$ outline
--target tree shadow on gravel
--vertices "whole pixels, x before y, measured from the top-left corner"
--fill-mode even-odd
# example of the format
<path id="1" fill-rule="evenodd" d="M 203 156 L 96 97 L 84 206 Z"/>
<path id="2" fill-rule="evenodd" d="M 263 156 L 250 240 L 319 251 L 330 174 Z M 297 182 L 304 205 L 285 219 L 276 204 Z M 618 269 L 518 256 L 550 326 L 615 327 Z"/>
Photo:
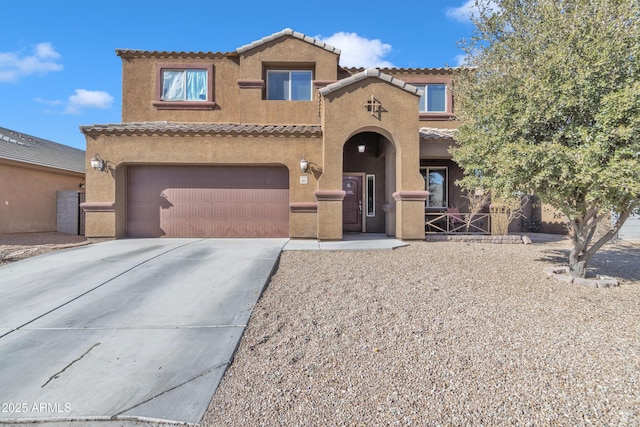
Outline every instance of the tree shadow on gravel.
<path id="1" fill-rule="evenodd" d="M 616 242 L 607 244 L 596 253 L 590 261 L 588 265 L 588 276 L 602 275 L 614 277 L 622 279 L 626 281 L 633 281 L 640 282 L 640 244 L 627 242 Z M 568 265 L 569 249 L 559 249 L 555 248 L 543 251 L 544 256 L 535 260 L 556 265 Z"/>

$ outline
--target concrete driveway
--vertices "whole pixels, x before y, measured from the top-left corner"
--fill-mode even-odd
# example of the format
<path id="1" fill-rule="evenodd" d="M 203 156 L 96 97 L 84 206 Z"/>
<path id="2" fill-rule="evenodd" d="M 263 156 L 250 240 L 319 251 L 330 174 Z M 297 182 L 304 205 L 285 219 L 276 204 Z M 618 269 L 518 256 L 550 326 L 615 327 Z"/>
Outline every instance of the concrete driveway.
<path id="1" fill-rule="evenodd" d="M 79 425 L 97 424 L 134 425 L 141 421 L 196 423 L 200 421 L 235 351 L 253 308 L 273 270 L 286 239 L 137 239 L 105 242 L 44 255 L 0 267 L 0 424 L 33 421 L 78 421 Z"/>

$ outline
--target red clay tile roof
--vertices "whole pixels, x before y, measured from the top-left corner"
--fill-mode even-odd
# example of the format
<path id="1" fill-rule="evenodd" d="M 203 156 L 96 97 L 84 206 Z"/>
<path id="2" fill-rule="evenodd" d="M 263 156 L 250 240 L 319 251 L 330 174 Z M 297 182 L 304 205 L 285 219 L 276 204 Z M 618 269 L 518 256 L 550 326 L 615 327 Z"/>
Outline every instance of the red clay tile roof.
<path id="1" fill-rule="evenodd" d="M 454 141 L 455 139 L 455 134 L 456 130 L 454 129 L 432 128 L 428 127 L 424 127 L 420 129 L 420 139 L 440 139 Z"/>
<path id="2" fill-rule="evenodd" d="M 322 48 L 333 53 L 340 54 L 341 50 L 334 47 L 315 38 L 304 35 L 303 33 L 297 32 L 289 28 L 283 30 L 261 39 L 235 49 L 237 53 L 242 53 L 258 47 L 273 40 L 286 36 L 291 36 L 299 39 Z"/>
<path id="3" fill-rule="evenodd" d="M 322 136 L 322 127 L 318 125 L 256 125 L 234 124 L 214 124 L 180 123 L 161 121 L 159 122 L 137 122 L 110 124 L 101 124 L 81 126 L 81 131 L 88 136 L 105 135 L 119 136 L 124 135 L 193 135 L 197 134 L 224 135 L 296 136 Z M 456 129 L 448 129 L 424 127 L 419 130 L 420 139 L 437 139 L 454 141 Z"/>
<path id="4" fill-rule="evenodd" d="M 172 51 L 153 51 L 130 49 L 116 49 L 116 54 L 123 58 L 198 58 L 222 58 L 226 56 L 238 56 L 233 53 L 211 52 L 196 52 L 178 51 L 180 52 Z"/>
<path id="5" fill-rule="evenodd" d="M 322 95 L 325 96 L 336 90 L 343 88 L 361 80 L 371 77 L 379 78 L 416 95 L 421 96 L 423 92 L 422 90 L 399 79 L 390 76 L 390 75 L 382 73 L 379 69 L 371 68 L 346 78 L 339 80 L 319 90 Z"/>
<path id="6" fill-rule="evenodd" d="M 449 74 L 456 70 L 460 70 L 460 67 L 444 67 L 422 68 L 377 68 L 382 72 L 388 74 L 395 74 L 399 73 L 410 74 L 422 75 L 427 74 Z M 365 71 L 365 68 L 361 67 L 342 67 L 342 69 L 352 74 L 356 74 Z"/>
<path id="7" fill-rule="evenodd" d="M 278 135 L 282 136 L 299 135 L 313 136 L 322 134 L 321 126 L 305 125 L 259 125 L 237 124 L 214 124 L 180 123 L 162 121 L 160 122 L 142 122 L 81 126 L 81 131 L 88 136 L 104 134 L 115 135 L 184 135 L 205 134 L 220 135 Z"/>

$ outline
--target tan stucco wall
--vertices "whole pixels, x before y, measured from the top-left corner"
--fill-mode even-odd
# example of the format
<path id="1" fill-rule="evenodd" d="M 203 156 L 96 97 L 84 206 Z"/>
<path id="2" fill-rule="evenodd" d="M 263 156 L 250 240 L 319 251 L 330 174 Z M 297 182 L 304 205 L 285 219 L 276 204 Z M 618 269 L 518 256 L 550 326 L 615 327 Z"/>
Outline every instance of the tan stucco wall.
<path id="1" fill-rule="evenodd" d="M 0 233 L 35 232 L 56 231 L 56 191 L 65 190 L 80 191 L 80 185 L 84 180 L 84 174 L 63 171 L 13 162 L 0 160 L 0 181 L 2 185 L 2 190 L 0 194 Z"/>
<path id="2" fill-rule="evenodd" d="M 542 233 L 559 234 L 566 234 L 568 231 L 567 225 L 569 220 L 565 215 L 548 205 L 542 203 L 538 200 L 534 207 L 534 218 L 536 213 L 540 219 L 539 229 L 538 231 Z"/>
<path id="3" fill-rule="evenodd" d="M 221 165 L 225 164 L 246 165 L 285 165 L 289 170 L 290 194 L 289 203 L 313 202 L 319 173 L 317 160 L 321 158 L 321 139 L 316 137 L 226 136 L 99 136 L 95 138 L 87 137 L 87 152 L 97 152 L 107 163 L 107 170 L 103 172 L 91 170 L 87 173 L 87 189 L 86 202 L 91 203 L 115 203 L 114 212 L 87 212 L 86 235 L 90 237 L 124 237 L 126 232 L 126 166 L 140 164 L 171 165 Z M 311 230 L 315 230 L 315 214 L 297 212 L 290 214 L 294 217 L 290 222 L 290 237 L 308 237 Z M 302 155 L 312 162 L 309 173 L 301 174 L 299 163 Z M 308 184 L 300 184 L 300 175 L 308 176 Z"/>
<path id="4" fill-rule="evenodd" d="M 409 239 L 424 237 L 424 203 L 401 197 L 394 201 L 394 192 L 424 191 L 424 181 L 419 172 L 420 158 L 436 156 L 448 160 L 447 144 L 420 144 L 418 130 L 423 127 L 454 128 L 458 125 L 452 117 L 421 117 L 418 113 L 418 96 L 378 78 L 367 78 L 322 97 L 317 89 L 357 71 L 339 68 L 337 54 L 290 36 L 284 36 L 239 54 L 133 53 L 122 55 L 123 79 L 123 122 L 167 121 L 172 122 L 206 123 L 322 125 L 322 136 L 222 136 L 206 135 L 172 136 L 109 135 L 87 136 L 87 150 L 109 161 L 107 172 L 89 171 L 87 178 L 87 203 L 114 204 L 113 211 L 87 212 L 87 235 L 121 237 L 126 234 L 126 190 L 127 166 L 137 164 L 179 164 L 202 165 L 225 164 L 279 164 L 288 167 L 290 174 L 290 203 L 317 203 L 318 210 L 296 211 L 290 214 L 290 237 L 318 237 L 324 239 L 340 239 L 342 235 L 342 201 L 316 199 L 315 192 L 341 190 L 342 184 L 344 143 L 359 132 L 376 132 L 388 140 L 382 155 L 384 180 L 375 181 L 384 198 L 378 202 L 389 210 L 374 227 L 384 226 L 387 234 Z M 157 64 L 212 66 L 214 83 L 213 94 L 214 108 L 209 110 L 161 109 L 154 105 L 157 97 Z M 312 101 L 269 101 L 265 99 L 267 69 L 297 68 L 314 70 L 315 87 Z M 450 82 L 452 74 L 427 70 L 394 70 L 386 70 L 394 77 L 411 83 Z M 302 155 L 312 163 L 307 185 L 300 184 L 299 160 Z M 382 103 L 384 111 L 380 116 L 372 116 L 363 105 L 373 97 Z M 358 169 L 352 161 L 349 166 Z"/>
<path id="5" fill-rule="evenodd" d="M 364 131 L 370 131 L 379 133 L 392 143 L 395 150 L 395 170 L 390 170 L 395 176 L 395 191 L 409 191 L 424 190 L 424 182 L 419 172 L 420 145 L 418 132 L 419 122 L 417 113 L 419 97 L 394 85 L 375 77 L 370 77 L 331 93 L 323 99 L 324 164 L 324 173 L 318 184 L 321 190 L 333 190 L 342 188 L 343 161 L 343 145 L 351 136 Z M 424 235 L 424 209 L 419 203 L 396 201 L 396 236 L 400 238 L 413 239 Z M 319 229 L 329 227 L 321 227 L 322 222 L 342 222 L 342 216 L 336 217 L 331 213 L 322 211 L 319 206 L 318 217 Z M 381 114 L 371 114 L 365 107 L 365 102 L 370 101 L 373 96 L 382 106 L 383 110 Z M 339 235 L 318 236 L 327 239 L 341 238 L 341 230 Z M 405 205 L 403 209 L 398 208 L 401 203 Z M 416 224 L 409 225 L 408 221 Z"/>
<path id="6" fill-rule="evenodd" d="M 178 55 L 155 57 L 122 57 L 123 86 L 122 122 L 161 121 L 207 123 L 291 124 L 319 124 L 320 120 L 317 89 L 313 91 L 313 101 L 265 101 L 266 76 L 265 71 L 268 67 L 272 69 L 297 67 L 314 70 L 314 81 L 337 81 L 338 55 L 292 37 L 284 37 L 255 48 L 240 55 L 212 55 L 208 57 L 192 57 L 188 55 Z M 158 63 L 187 65 L 191 64 L 200 66 L 213 64 L 214 84 L 213 96 L 216 106 L 213 110 L 161 110 L 152 105 L 156 98 L 156 75 Z M 263 80 L 263 88 L 243 88 L 239 85 L 238 80 Z"/>
<path id="7" fill-rule="evenodd" d="M 174 57 L 151 58 L 147 57 L 122 58 L 122 71 L 123 75 L 122 84 L 122 122 L 161 121 L 209 123 L 232 123 L 237 122 L 239 117 L 238 88 L 237 82 L 239 69 L 237 59 L 220 57 L 208 58 Z M 213 95 L 216 106 L 214 110 L 161 110 L 154 107 L 153 103 L 156 99 L 156 67 L 156 63 L 167 64 L 189 64 L 205 66 L 213 63 L 213 76 L 214 82 Z"/>
<path id="8" fill-rule="evenodd" d="M 266 88 L 266 69 L 289 69 L 295 67 L 302 69 L 313 69 L 314 81 L 337 81 L 338 58 L 336 54 L 291 37 L 283 37 L 241 54 L 240 79 L 263 80 Z M 263 90 L 243 89 L 239 92 L 241 106 L 240 123 L 277 124 L 320 124 L 319 97 L 318 91 L 314 89 L 312 101 L 270 101 L 264 100 Z"/>

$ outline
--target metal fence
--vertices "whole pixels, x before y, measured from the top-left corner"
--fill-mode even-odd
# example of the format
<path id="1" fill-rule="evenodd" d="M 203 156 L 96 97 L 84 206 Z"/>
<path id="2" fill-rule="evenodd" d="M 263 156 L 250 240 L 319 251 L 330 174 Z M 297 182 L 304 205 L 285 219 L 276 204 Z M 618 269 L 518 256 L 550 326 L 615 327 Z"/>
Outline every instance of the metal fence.
<path id="1" fill-rule="evenodd" d="M 490 214 L 486 213 L 470 214 L 472 213 L 449 213 L 445 212 L 437 213 L 430 213 L 425 213 L 425 234 L 452 234 L 456 233 L 463 234 L 491 234 Z"/>

